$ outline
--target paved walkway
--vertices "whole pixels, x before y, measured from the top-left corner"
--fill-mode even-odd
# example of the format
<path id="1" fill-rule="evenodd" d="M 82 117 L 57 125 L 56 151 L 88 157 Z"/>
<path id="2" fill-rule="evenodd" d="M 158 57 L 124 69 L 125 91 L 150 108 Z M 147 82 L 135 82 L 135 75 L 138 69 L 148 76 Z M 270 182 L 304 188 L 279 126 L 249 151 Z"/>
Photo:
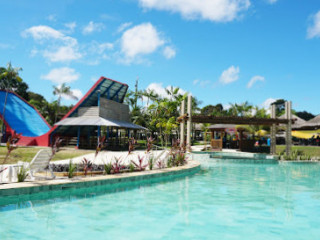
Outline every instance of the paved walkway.
<path id="1" fill-rule="evenodd" d="M 99 152 L 97 156 L 95 158 L 95 153 L 92 153 L 84 155 L 70 159 L 54 161 L 50 163 L 63 164 L 68 164 L 71 159 L 73 163 L 81 163 L 84 158 L 85 158 L 93 163 L 98 165 L 107 163 L 115 161 L 116 158 L 120 158 L 123 165 L 124 164 L 129 164 L 131 160 L 138 162 L 138 157 L 143 157 L 145 162 L 147 161 L 146 156 L 146 151 L 144 150 L 138 150 L 128 154 L 128 151 L 103 151 Z M 149 154 L 151 154 L 156 158 L 159 156 L 160 158 L 164 157 L 165 153 L 163 151 L 165 150 L 159 150 L 157 151 L 153 151 Z"/>

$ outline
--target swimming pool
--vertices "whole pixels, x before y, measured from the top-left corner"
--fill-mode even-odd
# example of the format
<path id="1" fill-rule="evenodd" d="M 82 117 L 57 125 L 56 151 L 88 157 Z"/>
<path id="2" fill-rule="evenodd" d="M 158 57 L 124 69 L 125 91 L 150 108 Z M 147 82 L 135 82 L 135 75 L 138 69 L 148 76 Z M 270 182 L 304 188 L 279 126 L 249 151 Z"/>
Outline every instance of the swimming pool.
<path id="1" fill-rule="evenodd" d="M 117 188 L 75 190 L 65 191 L 54 198 L 46 200 L 31 200 L 0 207 L 0 239 L 291 239 L 320 239 L 320 164 L 303 164 L 268 162 L 253 163 L 249 161 L 239 161 L 210 159 L 202 162 L 202 170 L 198 173 L 170 180 L 163 179 L 159 182 L 154 183 L 142 182 L 132 185 L 124 185 Z"/>

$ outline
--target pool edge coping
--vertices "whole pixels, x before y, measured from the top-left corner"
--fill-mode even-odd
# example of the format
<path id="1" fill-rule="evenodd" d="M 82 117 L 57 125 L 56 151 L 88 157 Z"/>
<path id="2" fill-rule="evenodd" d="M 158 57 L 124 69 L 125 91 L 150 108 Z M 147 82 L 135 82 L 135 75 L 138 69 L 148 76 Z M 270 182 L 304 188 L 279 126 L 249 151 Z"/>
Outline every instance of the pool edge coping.
<path id="1" fill-rule="evenodd" d="M 78 188 L 94 186 L 98 185 L 111 184 L 136 181 L 148 179 L 160 178 L 161 177 L 179 175 L 190 172 L 194 172 L 200 169 L 201 164 L 195 160 L 189 161 L 187 165 L 176 167 L 136 172 L 107 175 L 103 175 L 86 177 L 77 178 L 79 177 L 71 178 L 59 178 L 52 180 L 31 181 L 19 183 L 15 183 L 5 184 L 0 185 L 0 197 L 9 196 L 13 196 L 36 193 L 44 191 L 61 190 L 71 188 Z"/>

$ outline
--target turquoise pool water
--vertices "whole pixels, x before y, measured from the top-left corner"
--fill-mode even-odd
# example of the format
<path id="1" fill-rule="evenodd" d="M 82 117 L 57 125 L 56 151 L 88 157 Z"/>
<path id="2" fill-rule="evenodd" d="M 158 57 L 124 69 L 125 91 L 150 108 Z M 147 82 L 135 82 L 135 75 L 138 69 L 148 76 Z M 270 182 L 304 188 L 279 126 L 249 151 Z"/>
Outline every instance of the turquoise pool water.
<path id="1" fill-rule="evenodd" d="M 9 205 L 0 205 L 0 239 L 274 239 L 320 239 L 320 164 L 296 164 L 252 163 L 248 161 L 211 160 L 203 162 L 202 170 L 194 175 L 168 181 L 162 180 L 157 183 L 150 183 L 143 182 L 133 185 L 124 185 L 118 190 L 108 188 L 102 189 L 94 188 L 81 191 L 77 190 L 67 191 L 48 200 L 31 200 Z"/>

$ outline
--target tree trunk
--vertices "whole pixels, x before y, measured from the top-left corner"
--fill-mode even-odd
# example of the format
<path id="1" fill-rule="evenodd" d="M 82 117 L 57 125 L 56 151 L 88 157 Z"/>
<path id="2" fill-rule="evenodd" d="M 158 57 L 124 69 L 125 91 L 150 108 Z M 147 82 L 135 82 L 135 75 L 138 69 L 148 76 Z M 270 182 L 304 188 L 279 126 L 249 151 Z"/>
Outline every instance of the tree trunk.
<path id="1" fill-rule="evenodd" d="M 3 119 L 2 127 L 1 132 L 2 132 L 2 136 L 4 136 L 4 132 L 3 134 L 4 130 L 4 126 L 5 122 L 4 123 L 5 119 L 5 112 L 7 100 L 8 92 L 6 89 L 6 94 L 5 99 L 3 111 L 2 115 Z M 1 138 L 0 141 L 1 143 Z"/>
<path id="2" fill-rule="evenodd" d="M 57 121 L 57 117 L 59 112 L 60 103 L 61 99 L 61 96 L 59 96 L 57 105 L 57 109 L 55 117 L 55 122 L 54 123 L 58 122 Z"/>

